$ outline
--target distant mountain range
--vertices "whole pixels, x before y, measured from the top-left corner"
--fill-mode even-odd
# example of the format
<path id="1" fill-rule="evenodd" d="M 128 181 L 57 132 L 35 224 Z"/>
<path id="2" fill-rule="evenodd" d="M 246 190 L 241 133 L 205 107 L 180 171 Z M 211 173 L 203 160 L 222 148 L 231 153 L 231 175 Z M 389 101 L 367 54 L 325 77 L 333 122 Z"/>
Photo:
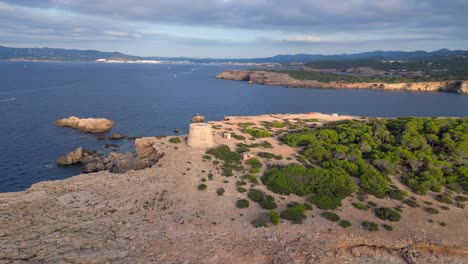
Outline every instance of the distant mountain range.
<path id="1" fill-rule="evenodd" d="M 110 59 L 128 61 L 145 60 L 182 61 L 188 61 L 196 63 L 226 63 L 230 62 L 235 63 L 283 63 L 321 61 L 334 61 L 364 59 L 389 60 L 409 60 L 428 59 L 455 56 L 468 56 L 468 51 L 464 50 L 455 50 L 441 49 L 433 52 L 421 51 L 406 52 L 400 51 L 377 51 L 352 54 L 323 55 L 317 54 L 275 55 L 277 56 L 263 58 L 231 59 L 196 58 L 184 57 L 145 57 L 128 55 L 118 52 L 104 52 L 93 50 L 60 49 L 54 48 L 20 48 L 4 47 L 0 46 L 0 60 L 36 60 L 59 61 L 73 61 L 88 62 L 95 61 L 99 59 Z"/>

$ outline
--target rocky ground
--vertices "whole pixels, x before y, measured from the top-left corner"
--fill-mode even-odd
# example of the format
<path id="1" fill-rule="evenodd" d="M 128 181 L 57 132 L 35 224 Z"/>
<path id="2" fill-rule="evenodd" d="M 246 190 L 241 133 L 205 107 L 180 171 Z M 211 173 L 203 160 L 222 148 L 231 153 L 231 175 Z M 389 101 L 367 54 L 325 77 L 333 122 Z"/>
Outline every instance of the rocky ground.
<path id="1" fill-rule="evenodd" d="M 250 83 L 254 83 L 267 85 L 293 87 L 294 88 L 308 88 L 349 89 L 367 89 L 390 90 L 423 91 L 421 92 L 449 92 L 463 94 L 468 94 L 468 81 L 450 81 L 428 82 L 398 83 L 362 83 L 332 82 L 327 83 L 313 80 L 296 79 L 287 74 L 278 72 L 254 70 L 250 71 L 242 70 L 225 70 L 217 75 L 216 78 L 223 79 L 241 81 L 246 81 Z"/>
<path id="2" fill-rule="evenodd" d="M 254 228 L 250 223 L 265 211 L 254 203 L 244 209 L 235 208 L 237 199 L 246 197 L 245 193 L 236 192 L 236 182 L 241 174 L 223 178 L 212 161 L 203 159 L 206 150 L 188 148 L 185 143 L 171 143 L 168 138 L 148 138 L 165 156 L 152 168 L 118 174 L 105 172 L 80 175 L 64 180 L 37 183 L 24 192 L 0 194 L 0 263 L 468 263 L 468 210 L 450 206 L 448 210 L 432 216 L 420 208 L 413 208 L 403 205 L 402 220 L 393 224 L 394 231 L 380 230 L 372 233 L 362 229 L 360 224 L 364 219 L 384 224 L 370 212 L 360 211 L 352 207 L 355 197 L 349 197 L 337 212 L 343 218 L 351 222 L 352 226 L 345 229 L 321 217 L 317 208 L 307 212 L 307 218 L 302 225 L 295 225 L 286 221 L 266 228 Z M 281 120 L 298 118 L 302 119 L 319 118 L 322 122 L 353 118 L 340 116 L 336 117 L 318 114 L 299 115 L 270 115 L 255 117 L 227 117 L 228 121 L 213 123 L 216 127 L 215 143 L 233 146 L 240 140 L 222 138 L 222 132 L 231 130 L 240 135 L 237 123 Z M 293 158 L 295 150 L 281 144 L 274 138 L 267 138 L 274 148 L 267 151 Z M 284 209 L 290 201 L 301 201 L 301 197 L 274 195 L 279 203 L 279 210 Z M 401 205 L 397 200 L 368 198 L 382 206 Z M 442 205 L 429 196 L 417 196 L 419 201 L 431 201 L 436 206 Z M 262 160 L 265 164 L 294 162 L 285 160 L 271 161 Z M 216 194 L 216 190 L 222 186 L 226 191 L 221 197 Z M 203 181 L 207 186 L 207 190 L 199 191 L 197 187 Z M 211 181 L 208 176 L 210 172 L 214 175 Z M 246 139 L 249 144 L 256 140 Z M 259 148 L 252 151 L 265 151 Z"/>

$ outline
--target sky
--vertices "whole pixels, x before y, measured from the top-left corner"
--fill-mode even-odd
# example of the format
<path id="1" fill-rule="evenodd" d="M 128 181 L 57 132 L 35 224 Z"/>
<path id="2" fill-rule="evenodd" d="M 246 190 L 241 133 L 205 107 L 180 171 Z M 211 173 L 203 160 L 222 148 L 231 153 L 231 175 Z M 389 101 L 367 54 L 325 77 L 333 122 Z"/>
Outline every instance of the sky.
<path id="1" fill-rule="evenodd" d="M 353 53 L 378 50 L 398 50 L 407 51 L 422 50 L 431 51 L 443 48 L 454 49 L 468 49 L 468 0 L 280 0 L 120 0 L 0 0 L 0 45 L 14 47 L 37 47 L 91 49 L 106 51 L 119 51 L 127 54 L 143 56 L 174 56 L 228 58 L 242 58 L 265 57 L 280 54 L 330 54 Z"/>

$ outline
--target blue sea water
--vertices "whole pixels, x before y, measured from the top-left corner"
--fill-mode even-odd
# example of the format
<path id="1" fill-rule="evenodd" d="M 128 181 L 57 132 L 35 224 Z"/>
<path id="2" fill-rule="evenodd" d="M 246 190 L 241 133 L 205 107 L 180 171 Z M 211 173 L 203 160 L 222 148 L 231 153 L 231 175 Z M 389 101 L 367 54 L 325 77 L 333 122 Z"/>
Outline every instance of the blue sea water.
<path id="1" fill-rule="evenodd" d="M 94 135 L 79 132 L 73 129 L 56 127 L 51 123 L 57 119 L 74 115 L 81 117 L 104 117 L 117 121 L 111 133 L 122 133 L 133 136 L 145 136 L 172 134 L 175 128 L 186 134 L 191 115 L 201 113 L 209 120 L 220 120 L 226 115 L 254 115 L 270 113 L 296 113 L 316 111 L 326 113 L 336 113 L 364 116 L 468 116 L 468 96 L 446 93 L 426 93 L 366 90 L 299 89 L 272 86 L 252 85 L 241 82 L 214 79 L 215 75 L 229 66 L 196 64 L 180 65 L 108 64 L 86 63 L 58 63 L 0 62 L 0 192 L 21 191 L 40 181 L 62 179 L 79 174 L 79 167 L 61 168 L 55 166 L 56 158 L 81 146 L 85 148 L 103 150 L 103 146 L 108 141 L 98 141 Z M 126 139 L 117 142 L 124 149 L 131 148 L 131 142 Z"/>

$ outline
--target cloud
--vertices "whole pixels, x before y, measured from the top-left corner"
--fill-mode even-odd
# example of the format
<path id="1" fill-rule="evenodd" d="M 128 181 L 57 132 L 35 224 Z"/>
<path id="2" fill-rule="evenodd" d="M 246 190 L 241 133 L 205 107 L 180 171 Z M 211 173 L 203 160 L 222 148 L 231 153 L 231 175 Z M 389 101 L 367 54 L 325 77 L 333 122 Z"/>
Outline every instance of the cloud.
<path id="1" fill-rule="evenodd" d="M 325 51 L 319 47 L 336 47 L 337 52 L 361 42 L 361 49 L 368 50 L 374 47 L 365 43 L 380 43 L 379 49 L 388 49 L 394 46 L 380 40 L 404 39 L 407 43 L 401 47 L 408 49 L 421 45 L 420 49 L 432 49 L 445 47 L 452 48 L 468 46 L 468 34 L 465 27 L 468 23 L 468 18 L 465 14 L 468 9 L 468 0 L 388 0 L 384 1 L 364 0 L 324 0 L 200 0 L 189 2 L 185 0 L 31 0 L 0 0 L 0 43 L 48 44 L 74 43 L 93 47 L 106 44 L 117 47 L 123 51 L 143 51 L 140 47 L 147 46 L 145 53 L 160 51 L 150 48 L 154 45 L 162 50 L 168 50 L 162 45 L 172 45 L 175 52 L 180 52 L 180 47 L 185 47 L 196 46 L 225 47 L 243 49 L 254 55 L 260 52 L 276 52 L 291 53 L 295 51 L 311 53 Z M 140 48 L 130 48 L 131 42 Z M 429 40 L 426 44 L 422 39 Z"/>

